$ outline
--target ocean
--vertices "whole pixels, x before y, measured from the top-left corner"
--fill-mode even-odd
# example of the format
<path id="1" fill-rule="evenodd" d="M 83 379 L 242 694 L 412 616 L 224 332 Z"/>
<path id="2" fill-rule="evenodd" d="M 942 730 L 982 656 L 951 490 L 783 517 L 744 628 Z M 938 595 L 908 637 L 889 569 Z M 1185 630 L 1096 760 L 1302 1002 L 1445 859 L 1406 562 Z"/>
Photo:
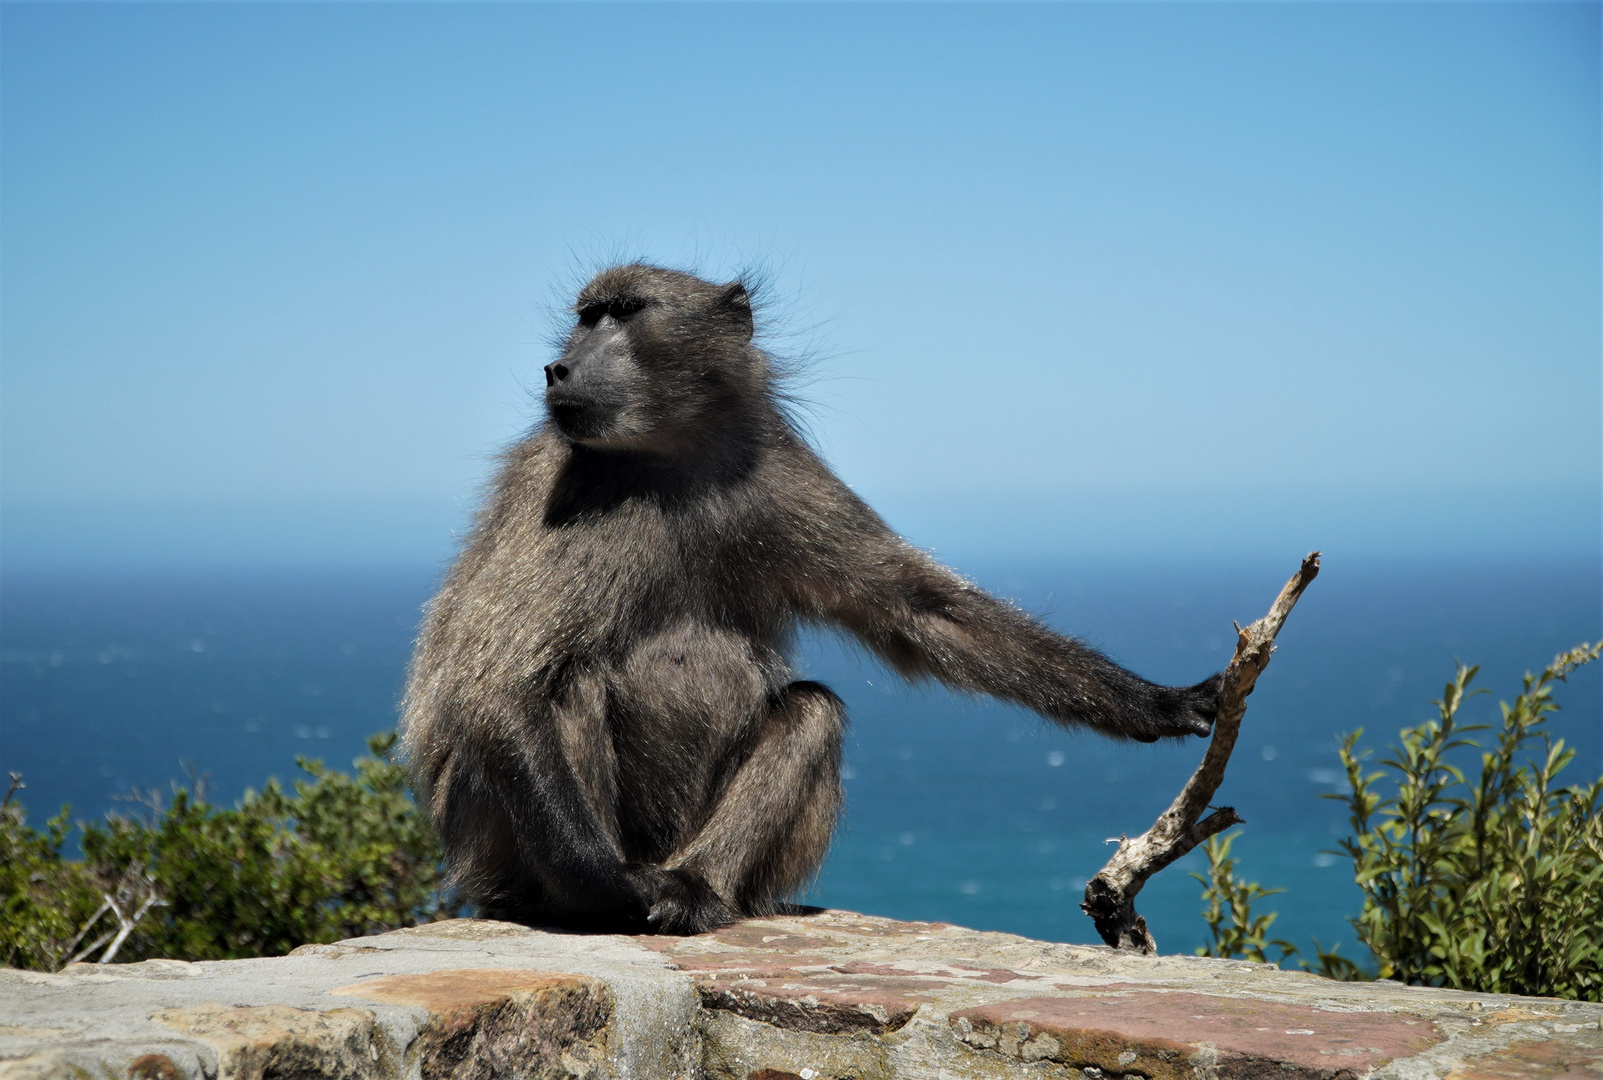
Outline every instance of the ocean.
<path id="1" fill-rule="evenodd" d="M 345 767 L 370 733 L 392 729 L 411 641 L 438 567 L 371 570 L 8 572 L 0 576 L 0 769 L 24 775 L 23 801 L 36 825 L 66 802 L 80 819 L 115 811 L 126 792 L 203 776 L 214 801 L 231 801 L 270 775 L 293 778 L 297 754 Z M 807 901 L 895 917 L 940 920 L 1060 941 L 1095 942 L 1093 927 L 1077 908 L 1085 882 L 1111 854 L 1110 838 L 1147 829 L 1199 760 L 1204 744 L 1124 745 L 1057 729 L 1016 708 L 903 682 L 846 641 L 812 632 L 797 641 L 797 672 L 830 684 L 848 703 L 847 804 L 834 847 Z M 1343 806 L 1320 796 L 1340 790 L 1337 736 L 1362 727 L 1366 746 L 1382 751 L 1400 727 L 1428 719 L 1456 660 L 1483 665 L 1478 684 L 1494 691 L 1465 707 L 1473 719 L 1495 720 L 1497 699 L 1512 698 L 1524 671 L 1541 668 L 1558 651 L 1603 634 L 1603 575 L 1596 559 L 1349 561 L 1333 555 L 1290 619 L 1250 705 L 1233 762 L 1215 803 L 1235 806 L 1247 821 L 1235 846 L 1241 876 L 1286 891 L 1260 903 L 1280 913 L 1273 932 L 1306 948 L 1311 936 L 1357 954 L 1346 918 L 1359 910 L 1350 864 L 1331 852 L 1347 828 Z M 1261 617 L 1301 553 L 1277 563 L 1110 561 L 966 564 L 967 574 L 1156 681 L 1191 684 L 1221 667 L 1229 657 L 1232 623 Z M 1164 952 L 1190 952 L 1205 940 L 1195 853 L 1150 881 L 1138 902 Z M 1559 690 L 1554 732 L 1580 751 L 1567 776 L 1588 781 L 1603 773 L 1603 672 L 1584 669 Z"/>

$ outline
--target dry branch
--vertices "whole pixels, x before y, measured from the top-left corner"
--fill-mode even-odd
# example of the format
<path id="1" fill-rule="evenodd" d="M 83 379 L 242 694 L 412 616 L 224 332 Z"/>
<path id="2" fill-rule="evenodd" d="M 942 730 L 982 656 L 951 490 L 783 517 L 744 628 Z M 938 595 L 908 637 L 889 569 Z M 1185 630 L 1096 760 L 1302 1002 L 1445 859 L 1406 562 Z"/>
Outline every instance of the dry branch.
<path id="1" fill-rule="evenodd" d="M 96 962 L 102 965 L 111 963 L 126 940 L 153 906 L 167 906 L 167 902 L 159 896 L 155 877 L 145 871 L 143 864 L 136 862 L 130 865 L 112 891 L 102 891 L 103 902 L 85 922 L 64 951 L 63 956 L 70 955 L 65 964 L 82 962 L 104 946 L 104 950 Z M 111 916 L 112 925 L 86 946 L 73 953 L 86 937 L 102 923 L 102 917 Z"/>
<path id="2" fill-rule="evenodd" d="M 1202 761 L 1175 800 L 1148 831 L 1133 839 L 1121 836 L 1118 849 L 1101 871 L 1087 883 L 1082 910 L 1092 918 L 1103 940 L 1112 947 L 1154 954 L 1157 946 L 1143 918 L 1136 913 L 1133 901 L 1147 879 L 1214 835 L 1243 821 L 1232 807 L 1220 807 L 1205 818 L 1200 817 L 1222 781 L 1246 708 L 1246 699 L 1270 659 L 1276 637 L 1297 600 L 1319 571 L 1319 552 L 1306 555 L 1297 573 L 1287 582 L 1266 616 L 1243 629 L 1238 625 L 1234 655 L 1224 673 L 1212 737 Z"/>

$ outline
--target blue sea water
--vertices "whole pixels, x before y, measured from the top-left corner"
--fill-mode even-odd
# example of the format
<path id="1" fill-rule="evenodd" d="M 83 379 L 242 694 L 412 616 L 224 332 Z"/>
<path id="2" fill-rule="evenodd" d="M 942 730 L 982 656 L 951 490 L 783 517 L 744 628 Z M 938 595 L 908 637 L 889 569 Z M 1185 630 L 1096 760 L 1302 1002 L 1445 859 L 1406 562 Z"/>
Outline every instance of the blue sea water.
<path id="1" fill-rule="evenodd" d="M 203 772 L 215 799 L 231 800 L 269 775 L 293 777 L 298 753 L 343 765 L 361 751 L 366 734 L 392 728 L 411 638 L 438 571 L 422 566 L 378 571 L 8 573 L 0 578 L 0 768 L 25 775 L 23 798 L 36 824 L 66 801 L 82 819 L 116 809 L 118 794 Z M 798 644 L 797 669 L 830 684 L 848 701 L 847 806 L 832 853 L 808 898 L 814 903 L 1087 943 L 1096 936 L 1077 906 L 1086 880 L 1111 854 L 1108 838 L 1147 829 L 1198 761 L 1203 743 L 1133 746 L 1058 730 L 1017 709 L 928 686 L 911 687 L 836 637 L 811 633 Z M 1318 796 L 1338 790 L 1337 734 L 1362 727 L 1378 749 L 1402 727 L 1429 717 L 1457 658 L 1482 665 L 1480 684 L 1511 698 L 1523 673 L 1603 629 L 1603 584 L 1597 559 L 1349 564 L 1332 557 L 1287 624 L 1274 660 L 1252 698 L 1234 760 L 1216 802 L 1235 806 L 1248 822 L 1235 846 L 1243 875 L 1287 891 L 1263 903 L 1281 914 L 1274 930 L 1304 945 L 1311 934 L 1355 952 L 1346 919 L 1359 905 L 1349 865 L 1328 853 L 1346 829 L 1342 805 Z M 964 566 L 973 577 L 1158 682 L 1194 682 L 1224 665 L 1232 642 L 1231 623 L 1260 617 L 1295 563 L 1273 564 L 1078 563 Z M 1151 880 L 1138 902 L 1164 951 L 1190 951 L 1204 940 L 1194 854 Z M 1579 750 L 1573 780 L 1603 774 L 1603 678 L 1586 669 L 1561 688 L 1555 731 Z M 1495 697 L 1468 706 L 1475 719 L 1495 718 Z"/>

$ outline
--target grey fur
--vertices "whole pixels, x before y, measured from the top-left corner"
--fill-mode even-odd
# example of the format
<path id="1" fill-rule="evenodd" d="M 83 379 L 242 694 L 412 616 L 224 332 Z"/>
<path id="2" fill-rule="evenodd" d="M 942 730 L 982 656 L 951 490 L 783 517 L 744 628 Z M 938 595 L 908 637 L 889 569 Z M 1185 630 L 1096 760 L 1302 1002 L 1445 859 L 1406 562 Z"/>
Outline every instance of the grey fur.
<path id="1" fill-rule="evenodd" d="M 430 607 L 410 671 L 403 713 L 404 741 L 417 792 L 441 833 L 455 884 L 488 913 L 548 924 L 689 933 L 776 908 L 818 869 L 840 804 L 841 702 L 823 685 L 792 681 L 784 650 L 799 622 L 844 628 L 902 673 L 1017 702 L 1061 724 L 1087 726 L 1114 737 L 1144 740 L 1209 732 L 1218 677 L 1189 688 L 1157 687 L 984 592 L 897 537 L 802 441 L 777 403 L 770 359 L 751 343 L 753 320 L 745 289 L 639 264 L 607 269 L 581 290 L 564 356 L 547 368 L 549 420 L 509 450 L 466 546 Z"/>

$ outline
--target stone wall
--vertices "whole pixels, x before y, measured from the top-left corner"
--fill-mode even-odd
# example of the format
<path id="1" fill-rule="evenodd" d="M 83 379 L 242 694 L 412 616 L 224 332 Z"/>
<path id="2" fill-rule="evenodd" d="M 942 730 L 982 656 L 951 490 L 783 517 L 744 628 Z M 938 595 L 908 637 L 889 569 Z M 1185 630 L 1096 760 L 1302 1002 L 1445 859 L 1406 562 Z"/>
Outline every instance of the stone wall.
<path id="1" fill-rule="evenodd" d="M 461 920 L 330 945 L 307 946 L 284 958 L 202 963 L 159 961 L 101 967 L 79 965 L 57 975 L 0 970 L 0 1078 L 93 1077 L 174 1080 L 178 1078 L 622 1077 L 727 1080 L 838 1080 L 900 1077 L 1113 1078 L 1451 1078 L 1455 1080 L 1603 1080 L 1603 1005 L 1336 982 L 1250 963 L 1181 957 L 1147 958 L 936 924 L 900 922 L 837 911 L 753 921 L 689 939 L 553 934 L 495 922 Z"/>

